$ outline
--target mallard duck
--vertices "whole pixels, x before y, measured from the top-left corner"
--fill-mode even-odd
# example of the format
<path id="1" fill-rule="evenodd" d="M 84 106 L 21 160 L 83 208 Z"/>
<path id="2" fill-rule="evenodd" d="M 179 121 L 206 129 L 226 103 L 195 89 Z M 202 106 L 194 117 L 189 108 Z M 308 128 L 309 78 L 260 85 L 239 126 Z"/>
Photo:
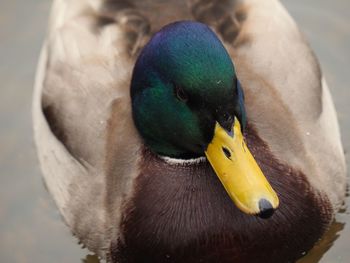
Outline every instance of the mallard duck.
<path id="1" fill-rule="evenodd" d="M 56 0 L 53 4 L 48 34 L 43 47 L 36 78 L 33 107 L 35 139 L 45 182 L 67 224 L 75 235 L 92 251 L 111 262 L 292 262 L 312 247 L 328 227 L 341 203 L 345 189 L 345 164 L 336 115 L 328 87 L 315 57 L 295 23 L 277 0 L 213 1 L 209 0 L 175 1 L 150 1 Z"/>

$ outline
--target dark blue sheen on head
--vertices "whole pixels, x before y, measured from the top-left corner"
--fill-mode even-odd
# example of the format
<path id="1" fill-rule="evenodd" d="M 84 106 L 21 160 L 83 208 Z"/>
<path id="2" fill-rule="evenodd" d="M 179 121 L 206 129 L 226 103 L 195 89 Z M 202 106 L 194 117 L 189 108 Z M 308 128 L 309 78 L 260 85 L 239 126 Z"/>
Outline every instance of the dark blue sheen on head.
<path id="1" fill-rule="evenodd" d="M 189 21 L 183 21 L 170 24 L 154 35 L 152 39 L 143 50 L 135 68 L 134 75 L 144 74 L 138 70 L 151 69 L 159 74 L 166 80 L 172 80 L 186 89 L 190 92 L 197 92 L 206 95 L 205 91 L 209 92 L 215 92 L 220 89 L 230 90 L 235 76 L 234 66 L 227 52 L 221 42 L 209 27 L 201 23 Z M 142 77 L 140 81 L 145 80 Z M 136 88 L 144 88 L 140 86 Z"/>

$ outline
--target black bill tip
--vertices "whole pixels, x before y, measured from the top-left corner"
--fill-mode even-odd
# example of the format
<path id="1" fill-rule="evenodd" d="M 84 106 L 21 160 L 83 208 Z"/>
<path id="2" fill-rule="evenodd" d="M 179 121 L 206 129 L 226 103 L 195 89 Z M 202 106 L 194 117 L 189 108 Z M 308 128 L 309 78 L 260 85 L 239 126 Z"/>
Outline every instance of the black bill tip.
<path id="1" fill-rule="evenodd" d="M 265 199 L 260 199 L 259 204 L 259 208 L 260 212 L 256 215 L 259 217 L 263 219 L 265 219 L 269 218 L 273 215 L 274 211 L 274 209 L 269 201 Z"/>

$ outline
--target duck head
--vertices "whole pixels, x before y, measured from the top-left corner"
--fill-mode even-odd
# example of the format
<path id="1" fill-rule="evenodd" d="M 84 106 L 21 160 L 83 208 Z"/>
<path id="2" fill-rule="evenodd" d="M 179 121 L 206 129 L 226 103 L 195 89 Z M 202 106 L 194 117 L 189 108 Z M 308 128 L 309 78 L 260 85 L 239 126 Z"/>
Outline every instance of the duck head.
<path id="1" fill-rule="evenodd" d="M 239 209 L 248 214 L 258 215 L 264 218 L 269 217 L 278 206 L 279 200 L 245 143 L 243 133 L 246 121 L 243 91 L 237 78 L 234 66 L 229 55 L 220 41 L 211 29 L 207 26 L 197 22 L 184 21 L 167 25 L 154 35 L 141 52 L 134 67 L 131 83 L 132 112 L 135 125 L 147 146 L 155 153 L 172 158 L 187 159 L 206 156 L 213 169 L 230 197 Z"/>

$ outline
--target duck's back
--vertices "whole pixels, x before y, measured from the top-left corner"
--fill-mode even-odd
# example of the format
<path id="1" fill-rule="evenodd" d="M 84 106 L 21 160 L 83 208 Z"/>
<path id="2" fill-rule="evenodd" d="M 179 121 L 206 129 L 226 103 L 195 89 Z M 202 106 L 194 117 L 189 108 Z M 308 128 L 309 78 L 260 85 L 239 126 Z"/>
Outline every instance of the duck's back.
<path id="1" fill-rule="evenodd" d="M 76 1 L 56 0 L 53 5 L 48 35 L 43 48 L 36 81 L 33 110 L 36 142 L 46 183 L 67 223 L 75 234 L 92 250 L 104 256 L 110 245 L 111 239 L 116 240 L 120 231 L 119 226 L 125 204 L 135 194 L 134 179 L 139 176 L 139 163 L 142 158 L 142 144 L 134 127 L 131 115 L 129 91 L 131 73 L 137 54 L 152 34 L 168 23 L 183 19 L 197 20 L 209 24 L 220 37 L 234 61 L 238 76 L 245 91 L 248 120 L 271 151 L 282 162 L 305 174 L 308 182 L 315 191 L 329 198 L 331 211 L 339 206 L 344 191 L 345 165 L 333 103 L 316 59 L 295 24 L 278 1 L 271 0 L 267 1 L 252 0 L 242 1 L 144 1 L 82 0 Z"/>

